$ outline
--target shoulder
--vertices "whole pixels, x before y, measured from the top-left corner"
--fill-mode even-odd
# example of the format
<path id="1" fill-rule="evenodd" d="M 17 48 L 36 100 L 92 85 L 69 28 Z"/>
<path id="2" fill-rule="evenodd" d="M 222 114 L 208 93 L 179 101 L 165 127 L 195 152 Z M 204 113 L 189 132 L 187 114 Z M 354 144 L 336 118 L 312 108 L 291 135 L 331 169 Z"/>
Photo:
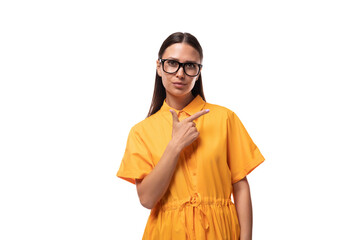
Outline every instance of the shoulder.
<path id="1" fill-rule="evenodd" d="M 232 118 L 237 117 L 236 113 L 232 110 L 224 106 L 216 104 L 206 102 L 204 109 L 210 109 L 210 112 L 217 117 L 219 117 L 227 119 L 227 120 Z"/>
<path id="2" fill-rule="evenodd" d="M 155 127 L 161 125 L 161 124 L 164 120 L 164 119 L 161 115 L 165 113 L 163 112 L 158 112 L 138 122 L 133 125 L 130 131 L 134 133 L 142 134 L 142 133 L 150 131 Z"/>

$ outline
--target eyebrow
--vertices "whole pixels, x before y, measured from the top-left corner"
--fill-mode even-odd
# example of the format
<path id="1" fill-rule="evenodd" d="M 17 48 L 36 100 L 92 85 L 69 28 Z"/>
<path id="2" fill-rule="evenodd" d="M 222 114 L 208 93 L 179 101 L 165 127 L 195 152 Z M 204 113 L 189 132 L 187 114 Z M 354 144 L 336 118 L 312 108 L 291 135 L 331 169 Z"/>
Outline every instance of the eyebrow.
<path id="1" fill-rule="evenodd" d="M 191 63 L 200 64 L 195 61 L 186 61 L 183 63 Z M 179 62 L 179 59 L 171 57 L 166 58 L 168 59 L 175 60 Z"/>

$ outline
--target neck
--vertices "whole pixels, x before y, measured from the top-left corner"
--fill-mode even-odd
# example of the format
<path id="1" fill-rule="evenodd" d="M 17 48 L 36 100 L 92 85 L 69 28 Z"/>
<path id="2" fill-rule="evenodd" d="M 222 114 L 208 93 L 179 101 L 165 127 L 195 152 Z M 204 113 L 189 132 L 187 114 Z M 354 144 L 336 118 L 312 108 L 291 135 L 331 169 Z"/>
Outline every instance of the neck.
<path id="1" fill-rule="evenodd" d="M 182 96 L 175 96 L 167 93 L 166 96 L 166 103 L 171 107 L 177 110 L 181 110 L 186 106 L 195 98 L 192 94 L 191 91 L 188 95 Z"/>

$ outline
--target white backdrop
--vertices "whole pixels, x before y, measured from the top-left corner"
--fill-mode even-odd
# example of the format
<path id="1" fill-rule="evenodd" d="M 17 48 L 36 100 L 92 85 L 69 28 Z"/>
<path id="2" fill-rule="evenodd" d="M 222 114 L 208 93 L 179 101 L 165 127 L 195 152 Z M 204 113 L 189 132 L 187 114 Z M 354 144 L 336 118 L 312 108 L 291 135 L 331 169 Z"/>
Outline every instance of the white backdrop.
<path id="1" fill-rule="evenodd" d="M 207 102 L 225 106 L 237 114 L 267 160 L 248 176 L 252 194 L 254 217 L 253 239 L 299 240 L 308 239 L 360 239 L 359 224 L 359 153 L 360 119 L 359 115 L 360 45 L 360 9 L 357 1 L 322 1 L 318 0 L 288 1 L 180 1 L 73 1 L 1 1 L 0 6 L 0 193 L 0 239 L 127 239 L 141 239 L 150 210 L 143 208 L 138 199 L 135 185 L 115 177 L 125 149 L 128 132 L 134 124 L 144 119 L 149 109 L 153 92 L 157 52 L 167 36 L 176 31 L 189 32 L 198 38 L 204 50 L 203 86 Z"/>

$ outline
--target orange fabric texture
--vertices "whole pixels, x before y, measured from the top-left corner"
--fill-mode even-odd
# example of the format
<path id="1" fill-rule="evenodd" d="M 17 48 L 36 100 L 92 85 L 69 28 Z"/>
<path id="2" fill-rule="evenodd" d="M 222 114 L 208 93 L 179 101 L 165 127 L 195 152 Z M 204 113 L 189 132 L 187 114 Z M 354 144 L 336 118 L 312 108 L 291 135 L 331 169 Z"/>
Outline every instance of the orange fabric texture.
<path id="1" fill-rule="evenodd" d="M 143 240 L 187 240 L 200 239 L 217 240 L 221 239 L 238 240 L 240 236 L 240 228 L 235 204 L 230 200 L 233 189 L 232 185 L 243 178 L 265 160 L 257 146 L 252 140 L 239 118 L 234 112 L 225 107 L 205 102 L 198 94 L 183 110 L 177 110 L 172 108 L 164 101 L 160 110 L 132 127 L 129 133 L 124 155 L 117 173 L 118 177 L 135 184 L 135 179 L 141 179 L 150 173 L 161 157 L 172 136 L 172 116 L 169 110 L 173 109 L 177 113 L 180 121 L 203 109 L 210 109 L 210 112 L 194 120 L 197 129 L 200 133 L 198 138 L 190 145 L 183 149 L 179 157 L 177 166 L 168 189 L 162 198 L 151 211 L 143 235 Z"/>

